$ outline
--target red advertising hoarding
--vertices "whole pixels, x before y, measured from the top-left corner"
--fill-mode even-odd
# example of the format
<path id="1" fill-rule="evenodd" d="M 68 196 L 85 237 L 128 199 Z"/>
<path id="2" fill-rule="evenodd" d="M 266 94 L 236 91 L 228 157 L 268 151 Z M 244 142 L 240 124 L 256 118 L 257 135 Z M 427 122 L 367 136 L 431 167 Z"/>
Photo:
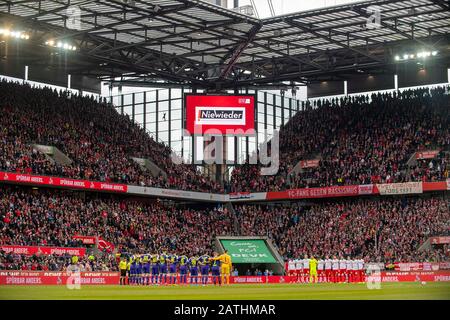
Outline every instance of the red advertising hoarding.
<path id="1" fill-rule="evenodd" d="M 416 159 L 419 160 L 432 159 L 436 157 L 439 154 L 440 150 L 427 150 L 429 151 L 416 152 Z"/>
<path id="2" fill-rule="evenodd" d="M 219 135 L 255 135 L 255 102 L 256 100 L 254 95 L 209 95 L 185 94 L 185 110 L 186 114 L 185 125 L 185 129 L 192 135 L 216 134 Z"/>
<path id="3" fill-rule="evenodd" d="M 300 168 L 314 168 L 319 166 L 320 162 L 320 160 L 318 159 L 314 159 L 312 160 L 304 160 L 300 161 Z"/>
<path id="4" fill-rule="evenodd" d="M 106 250 L 107 252 L 111 252 L 113 251 L 115 246 L 111 243 L 105 240 L 101 237 L 98 237 L 98 248 L 101 250 Z M 88 236 L 75 235 L 71 238 L 78 240 L 81 240 L 83 244 L 90 245 L 96 244 L 96 240 L 97 240 L 95 236 Z"/>
<path id="5" fill-rule="evenodd" d="M 73 274 L 69 274 L 65 272 L 37 271 L 18 271 L 2 270 L 0 273 L 0 285 L 73 285 L 78 283 L 81 285 L 118 285 L 120 276 L 118 272 L 81 272 L 79 280 L 74 279 Z M 366 280 L 377 282 L 393 282 L 442 281 L 450 281 L 450 271 L 412 271 L 402 272 L 396 271 L 388 272 L 384 271 Z M 285 283 L 287 284 L 298 281 L 296 277 L 286 276 L 241 276 L 233 277 L 230 277 L 230 284 L 268 284 L 266 283 L 276 284 Z M 213 284 L 212 277 L 208 276 L 208 284 Z"/>
<path id="6" fill-rule="evenodd" d="M 126 193 L 128 189 L 127 185 L 123 184 L 83 180 L 76 179 L 47 176 L 34 175 L 8 172 L 0 172 L 0 181 L 23 184 L 27 184 L 41 186 L 47 186 L 69 188 L 107 192 Z"/>
<path id="7" fill-rule="evenodd" d="M 0 245 L 0 250 L 5 251 L 3 252 L 25 255 L 33 255 L 37 254 L 48 255 L 62 255 L 64 254 L 80 256 L 84 256 L 86 252 L 85 248 L 60 247 L 38 246 L 29 246 L 7 245 Z"/>
<path id="8" fill-rule="evenodd" d="M 65 272 L 30 271 L 4 271 L 0 271 L 0 285 L 76 285 L 78 280 L 74 280 L 73 274 L 69 274 Z M 79 285 L 115 285 L 119 284 L 119 279 L 120 277 L 118 272 L 80 272 Z"/>

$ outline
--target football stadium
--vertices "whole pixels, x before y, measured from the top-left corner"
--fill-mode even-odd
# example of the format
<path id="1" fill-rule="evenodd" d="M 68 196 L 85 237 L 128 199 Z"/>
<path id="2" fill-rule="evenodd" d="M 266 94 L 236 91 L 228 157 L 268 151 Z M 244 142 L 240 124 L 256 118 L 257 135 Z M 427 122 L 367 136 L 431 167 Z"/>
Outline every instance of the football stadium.
<path id="1" fill-rule="evenodd" d="M 443 0 L 302 1 L 290 0 L 0 0 L 0 300 L 450 300 L 450 4 Z M 250 305 L 250 311 L 227 310 L 232 314 L 271 314 L 270 308 Z"/>

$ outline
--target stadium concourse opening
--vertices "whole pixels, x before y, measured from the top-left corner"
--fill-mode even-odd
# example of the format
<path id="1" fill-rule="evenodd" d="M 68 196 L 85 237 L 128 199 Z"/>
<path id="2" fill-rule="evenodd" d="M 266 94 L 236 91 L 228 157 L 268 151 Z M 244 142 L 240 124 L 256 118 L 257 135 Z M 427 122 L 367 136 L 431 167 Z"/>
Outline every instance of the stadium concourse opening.
<path id="1" fill-rule="evenodd" d="M 289 5 L 268 1 L 271 16 L 265 18 L 253 1 L 229 1 L 173 0 L 125 0 L 47 1 L 2 1 L 0 7 L 0 299 L 105 299 L 186 299 L 412 299 L 450 299 L 450 164 L 449 3 L 439 0 L 383 0 L 361 1 L 297 12 L 280 12 Z"/>

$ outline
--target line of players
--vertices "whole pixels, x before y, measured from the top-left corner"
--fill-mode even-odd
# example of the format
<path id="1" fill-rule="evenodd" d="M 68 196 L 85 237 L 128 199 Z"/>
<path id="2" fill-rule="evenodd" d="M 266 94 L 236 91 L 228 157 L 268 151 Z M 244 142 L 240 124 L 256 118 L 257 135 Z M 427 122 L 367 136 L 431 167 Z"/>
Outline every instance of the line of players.
<path id="1" fill-rule="evenodd" d="M 335 283 L 358 282 L 365 282 L 365 264 L 363 259 L 354 260 L 341 258 L 338 259 L 335 255 L 331 258 L 325 256 L 325 259 L 320 259 L 314 262 L 314 268 L 317 267 L 317 277 L 310 277 L 311 260 L 306 254 L 303 259 L 296 259 L 288 260 L 287 267 L 288 275 L 291 276 L 291 282 L 301 283 L 316 282 L 330 282 Z"/>
<path id="2" fill-rule="evenodd" d="M 221 276 L 221 263 L 216 252 L 212 258 L 207 255 L 197 257 L 178 256 L 173 254 L 164 254 L 146 254 L 138 255 L 122 254 L 117 256 L 120 260 L 119 264 L 119 268 L 121 272 L 120 282 L 121 286 L 126 284 L 133 285 L 198 285 L 200 284 L 207 285 L 210 274 L 212 277 L 212 281 L 214 285 L 221 285 L 222 281 Z"/>

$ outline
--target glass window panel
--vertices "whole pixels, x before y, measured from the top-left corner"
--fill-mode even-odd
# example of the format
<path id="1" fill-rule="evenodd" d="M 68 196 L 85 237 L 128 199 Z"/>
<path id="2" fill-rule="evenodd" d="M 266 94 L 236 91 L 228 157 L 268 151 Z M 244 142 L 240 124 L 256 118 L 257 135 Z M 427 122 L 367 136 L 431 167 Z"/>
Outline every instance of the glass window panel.
<path id="1" fill-rule="evenodd" d="M 289 111 L 289 106 L 290 106 L 289 102 L 290 104 L 289 100 L 290 100 L 289 98 L 285 98 L 284 101 L 284 106 L 283 106 L 285 110 L 285 113 L 288 113 Z"/>
<path id="2" fill-rule="evenodd" d="M 172 141 L 171 143 L 171 147 L 174 152 L 178 155 L 182 155 L 181 154 L 182 143 L 181 140 L 177 140 L 179 141 Z"/>
<path id="3" fill-rule="evenodd" d="M 149 112 L 155 112 L 156 110 L 156 103 L 154 102 L 150 103 L 147 103 L 146 106 L 146 111 Z"/>
<path id="4" fill-rule="evenodd" d="M 171 94 L 171 98 L 174 99 L 181 99 L 182 95 L 182 90 L 180 89 L 172 89 Z"/>
<path id="5" fill-rule="evenodd" d="M 132 106 L 125 106 L 124 109 L 124 113 L 131 116 L 132 112 Z"/>
<path id="6" fill-rule="evenodd" d="M 159 129 L 160 133 L 162 131 L 167 131 L 168 129 L 168 121 L 161 121 L 163 122 L 159 122 Z"/>
<path id="7" fill-rule="evenodd" d="M 169 90 L 167 89 L 161 89 L 163 90 L 158 90 L 158 100 L 168 100 L 169 96 Z"/>
<path id="8" fill-rule="evenodd" d="M 276 110 L 276 117 L 281 117 L 282 111 L 281 113 L 281 108 L 277 107 Z"/>
<path id="9" fill-rule="evenodd" d="M 174 130 L 181 130 L 182 126 L 182 124 L 181 120 L 177 120 L 175 121 L 171 121 L 171 129 Z"/>
<path id="10" fill-rule="evenodd" d="M 257 121 L 262 124 L 264 124 L 264 114 L 262 113 L 258 113 L 258 119 Z"/>
<path id="11" fill-rule="evenodd" d="M 257 108 L 257 112 L 265 113 L 264 112 L 264 103 L 258 103 Z"/>
<path id="12" fill-rule="evenodd" d="M 147 113 L 147 119 L 145 119 L 149 122 L 156 122 L 156 113 L 154 112 L 150 112 L 152 113 Z"/>
<path id="13" fill-rule="evenodd" d="M 289 120 L 290 119 L 289 116 L 290 111 L 289 110 L 285 110 L 284 112 L 284 116 L 285 122 L 286 124 Z"/>
<path id="14" fill-rule="evenodd" d="M 165 143 L 168 144 L 168 131 L 160 131 L 158 134 L 159 139 Z"/>
<path id="15" fill-rule="evenodd" d="M 280 117 L 276 117 L 276 127 L 279 128 L 281 126 L 282 122 Z"/>
<path id="16" fill-rule="evenodd" d="M 137 114 L 139 115 L 135 115 L 135 121 L 142 126 L 144 120 L 143 118 L 143 114 Z"/>
<path id="17" fill-rule="evenodd" d="M 147 102 L 152 102 L 156 101 L 156 91 L 150 91 L 146 93 L 146 98 Z"/>
<path id="18" fill-rule="evenodd" d="M 135 107 L 135 114 L 139 114 L 143 113 L 143 104 L 136 104 Z"/>
<path id="19" fill-rule="evenodd" d="M 281 106 L 281 96 L 276 95 L 275 102 L 275 103 L 277 106 Z"/>
<path id="20" fill-rule="evenodd" d="M 113 105 L 116 106 L 120 106 L 121 102 L 121 96 L 113 96 Z"/>
<path id="21" fill-rule="evenodd" d="M 172 120 L 181 120 L 182 118 L 182 113 L 181 109 L 177 110 L 172 110 L 171 115 Z"/>
<path id="22" fill-rule="evenodd" d="M 138 92 L 140 93 L 135 93 L 135 104 L 139 104 L 144 102 L 144 93 L 142 92 Z"/>
<path id="23" fill-rule="evenodd" d="M 181 111 L 182 107 L 182 100 L 180 99 L 176 99 L 171 101 L 171 109 L 173 110 L 180 109 Z"/>
<path id="24" fill-rule="evenodd" d="M 132 95 L 130 94 L 125 94 L 127 95 L 123 95 L 124 99 L 124 105 L 131 105 L 132 103 Z"/>
<path id="25" fill-rule="evenodd" d="M 156 123 L 150 123 L 150 122 L 146 124 L 146 127 L 149 133 L 151 133 L 151 134 L 155 139 L 157 138 L 153 135 L 156 133 Z"/>
<path id="26" fill-rule="evenodd" d="M 161 103 L 160 101 L 158 107 L 159 111 L 167 111 L 169 107 L 169 105 L 168 101 L 162 101 Z"/>
<path id="27" fill-rule="evenodd" d="M 182 130 L 180 129 L 174 129 L 176 130 L 172 130 L 171 135 L 171 137 L 172 141 L 176 141 L 181 140 L 182 132 Z"/>
<path id="28" fill-rule="evenodd" d="M 260 91 L 258 91 L 257 98 L 258 102 L 264 102 L 264 92 Z"/>

